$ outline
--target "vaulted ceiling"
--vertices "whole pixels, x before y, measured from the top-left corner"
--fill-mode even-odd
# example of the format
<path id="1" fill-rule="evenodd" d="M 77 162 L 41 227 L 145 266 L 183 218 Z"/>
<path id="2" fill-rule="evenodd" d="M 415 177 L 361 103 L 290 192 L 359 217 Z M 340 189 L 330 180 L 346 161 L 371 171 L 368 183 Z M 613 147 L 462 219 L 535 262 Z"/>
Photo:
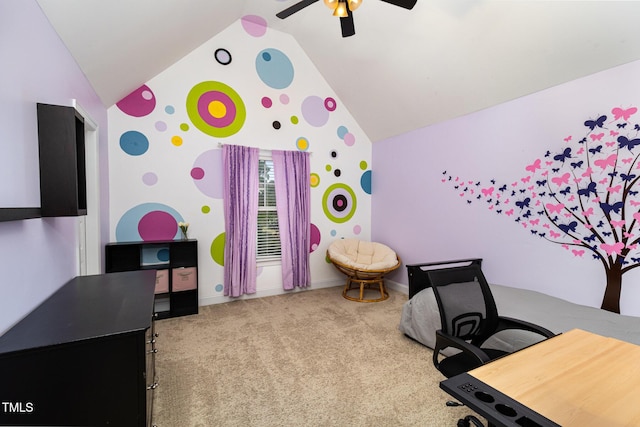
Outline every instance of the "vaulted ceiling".
<path id="1" fill-rule="evenodd" d="M 418 128 L 476 111 L 606 69 L 640 59 L 639 1 L 484 0 L 419 0 L 411 11 L 377 0 L 363 0 L 362 6 L 354 12 L 356 35 L 346 38 L 341 37 L 339 20 L 319 1 L 282 21 L 274 14 L 298 2 L 292 0 L 36 0 L 94 87 L 107 108 L 243 16 L 255 14 L 266 19 L 269 27 L 293 35 L 370 139 L 374 142 Z"/>

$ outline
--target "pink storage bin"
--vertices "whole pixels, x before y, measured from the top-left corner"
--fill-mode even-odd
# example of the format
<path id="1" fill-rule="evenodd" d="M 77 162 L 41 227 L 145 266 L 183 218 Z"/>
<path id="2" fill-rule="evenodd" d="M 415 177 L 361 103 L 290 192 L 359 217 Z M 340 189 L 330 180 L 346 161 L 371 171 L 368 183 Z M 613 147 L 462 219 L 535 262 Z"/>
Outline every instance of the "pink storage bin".
<path id="1" fill-rule="evenodd" d="M 197 289 L 197 267 L 186 267 L 184 268 L 174 268 L 172 271 L 172 288 L 173 292 L 191 290 Z"/>
<path id="2" fill-rule="evenodd" d="M 156 270 L 156 277 L 155 294 L 168 293 L 169 291 L 169 277 L 168 270 Z"/>

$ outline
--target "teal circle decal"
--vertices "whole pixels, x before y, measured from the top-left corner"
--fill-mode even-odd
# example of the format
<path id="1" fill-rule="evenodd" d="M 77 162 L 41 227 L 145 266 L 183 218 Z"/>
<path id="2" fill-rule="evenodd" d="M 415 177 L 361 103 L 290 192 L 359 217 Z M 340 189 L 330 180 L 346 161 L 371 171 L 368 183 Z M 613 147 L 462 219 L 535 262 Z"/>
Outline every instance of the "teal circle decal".
<path id="1" fill-rule="evenodd" d="M 256 70 L 259 77 L 266 85 L 274 89 L 283 89 L 287 87 L 292 83 L 294 76 L 294 68 L 289 58 L 279 50 L 270 48 L 259 52 L 256 58 Z"/>
<path id="2" fill-rule="evenodd" d="M 131 130 L 133 131 L 128 131 L 122 134 L 120 138 L 120 146 L 123 151 L 127 154 L 133 156 L 138 156 L 144 154 L 148 150 L 149 146 L 149 141 L 147 137 L 140 132 Z"/>

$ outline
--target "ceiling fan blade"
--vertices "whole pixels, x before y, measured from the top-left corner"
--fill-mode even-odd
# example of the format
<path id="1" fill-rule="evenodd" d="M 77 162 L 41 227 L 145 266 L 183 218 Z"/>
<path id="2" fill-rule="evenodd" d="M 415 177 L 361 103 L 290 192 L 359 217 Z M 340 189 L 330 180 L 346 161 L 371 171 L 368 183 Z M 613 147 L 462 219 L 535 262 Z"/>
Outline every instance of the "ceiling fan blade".
<path id="1" fill-rule="evenodd" d="M 340 17 L 340 21 L 342 33 L 342 37 L 347 37 L 355 35 L 355 28 L 354 23 L 353 14 L 350 9 L 347 8 L 348 16 L 346 17 Z"/>
<path id="2" fill-rule="evenodd" d="M 417 1 L 418 0 L 381 0 L 381 1 L 410 10 L 414 7 Z"/>
<path id="3" fill-rule="evenodd" d="M 276 14 L 277 18 L 284 19 L 295 13 L 312 4 L 320 0 L 302 0 Z"/>

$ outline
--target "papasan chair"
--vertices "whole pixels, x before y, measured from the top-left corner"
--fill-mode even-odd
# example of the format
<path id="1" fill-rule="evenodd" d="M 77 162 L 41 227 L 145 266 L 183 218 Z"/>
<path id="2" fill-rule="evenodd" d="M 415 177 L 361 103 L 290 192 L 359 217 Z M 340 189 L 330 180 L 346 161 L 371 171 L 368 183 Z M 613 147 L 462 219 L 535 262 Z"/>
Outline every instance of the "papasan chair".
<path id="1" fill-rule="evenodd" d="M 363 302 L 377 302 L 386 300 L 389 296 L 384 285 L 384 275 L 398 268 L 401 264 L 400 257 L 390 248 L 384 244 L 359 240 L 353 238 L 349 239 L 342 239 L 332 242 L 327 251 L 327 258 L 339 271 L 348 277 L 342 294 L 344 298 L 354 301 Z M 381 295 L 376 298 L 365 298 L 365 288 L 371 289 L 374 285 Z M 358 296 L 349 295 L 351 290 L 359 290 Z"/>

